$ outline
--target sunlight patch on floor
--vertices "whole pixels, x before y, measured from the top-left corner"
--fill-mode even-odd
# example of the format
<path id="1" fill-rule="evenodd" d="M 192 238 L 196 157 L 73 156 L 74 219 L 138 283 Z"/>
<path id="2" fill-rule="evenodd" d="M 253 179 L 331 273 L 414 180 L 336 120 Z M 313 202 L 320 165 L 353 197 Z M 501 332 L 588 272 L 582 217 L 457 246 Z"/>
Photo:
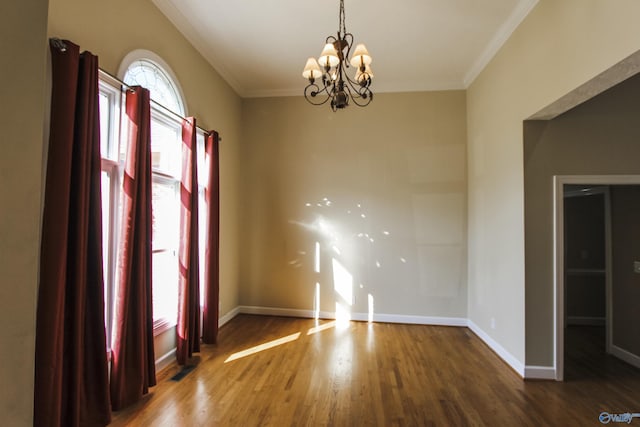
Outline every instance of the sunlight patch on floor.
<path id="1" fill-rule="evenodd" d="M 307 335 L 311 335 L 320 332 L 333 328 L 337 325 L 335 321 L 331 321 L 317 326 L 308 330 Z"/>
<path id="2" fill-rule="evenodd" d="M 224 363 L 226 363 L 242 358 L 276 347 L 293 341 L 297 340 L 301 334 L 298 331 L 297 333 L 274 340 L 233 354 L 226 359 Z"/>

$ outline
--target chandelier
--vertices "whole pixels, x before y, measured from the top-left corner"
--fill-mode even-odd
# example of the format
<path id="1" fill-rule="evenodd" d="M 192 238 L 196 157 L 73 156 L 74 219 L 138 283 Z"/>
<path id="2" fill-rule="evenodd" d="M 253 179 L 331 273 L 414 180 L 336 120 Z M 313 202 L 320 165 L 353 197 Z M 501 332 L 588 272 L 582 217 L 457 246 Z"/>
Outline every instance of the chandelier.
<path id="1" fill-rule="evenodd" d="M 373 93 L 370 88 L 373 76 L 370 66 L 372 59 L 364 44 L 358 44 L 349 62 L 347 62 L 353 43 L 353 35 L 347 32 L 345 26 L 344 0 L 340 0 L 339 25 L 337 37 L 327 36 L 324 48 L 318 60 L 312 57 L 307 60 L 302 76 L 309 82 L 304 91 L 305 100 L 314 105 L 322 105 L 330 101 L 331 108 L 334 112 L 347 107 L 352 100 L 355 105 L 363 107 L 369 104 L 373 98 Z M 351 66 L 356 70 L 353 78 L 348 75 L 347 70 Z"/>

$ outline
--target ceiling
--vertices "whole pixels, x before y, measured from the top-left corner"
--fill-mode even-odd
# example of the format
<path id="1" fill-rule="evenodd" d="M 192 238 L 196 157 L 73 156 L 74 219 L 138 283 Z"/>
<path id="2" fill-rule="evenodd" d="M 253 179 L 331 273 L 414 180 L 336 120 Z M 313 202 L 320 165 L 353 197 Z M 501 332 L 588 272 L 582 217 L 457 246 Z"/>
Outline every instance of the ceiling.
<path id="1" fill-rule="evenodd" d="M 379 0 L 345 0 L 346 30 L 354 35 L 355 43 L 365 43 L 373 59 L 372 66 L 375 77 L 372 88 L 376 92 L 393 92 L 462 89 L 470 84 L 539 0 L 399 0 L 394 2 Z M 307 58 L 319 56 L 327 36 L 336 34 L 338 28 L 339 0 L 152 0 L 156 5 L 242 97 L 301 95 L 306 83 L 301 74 Z"/>

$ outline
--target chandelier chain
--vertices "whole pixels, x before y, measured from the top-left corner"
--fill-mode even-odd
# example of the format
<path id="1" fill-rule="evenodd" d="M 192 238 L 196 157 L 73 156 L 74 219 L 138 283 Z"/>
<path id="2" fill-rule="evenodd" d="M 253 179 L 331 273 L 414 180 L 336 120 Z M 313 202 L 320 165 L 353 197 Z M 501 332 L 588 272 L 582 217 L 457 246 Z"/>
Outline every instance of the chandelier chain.
<path id="1" fill-rule="evenodd" d="M 346 22 L 344 7 L 344 0 L 340 0 L 339 24 L 339 30 L 341 33 L 340 35 L 344 36 L 346 33 L 346 26 L 345 22 Z"/>

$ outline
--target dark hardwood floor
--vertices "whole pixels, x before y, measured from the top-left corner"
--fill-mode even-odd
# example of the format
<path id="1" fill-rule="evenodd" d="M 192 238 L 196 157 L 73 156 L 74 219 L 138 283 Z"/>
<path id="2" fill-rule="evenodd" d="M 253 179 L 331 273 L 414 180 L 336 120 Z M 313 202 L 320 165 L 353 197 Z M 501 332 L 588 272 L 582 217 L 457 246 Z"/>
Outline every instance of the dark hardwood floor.
<path id="1" fill-rule="evenodd" d="M 178 382 L 170 380 L 177 368 L 169 368 L 158 376 L 158 384 L 144 400 L 114 416 L 113 426 L 380 426 L 598 426 L 598 415 L 604 411 L 612 413 L 640 412 L 640 371 L 626 364 L 602 355 L 584 334 L 567 332 L 567 381 L 524 381 L 467 328 L 352 322 L 345 327 L 337 327 L 334 322 L 302 319 L 239 315 L 221 329 L 218 346 L 205 346 L 195 361 L 197 367 Z M 640 419 L 634 419 L 631 425 L 640 424 Z"/>
<path id="2" fill-rule="evenodd" d="M 638 370 L 625 362 L 606 353 L 605 326 L 570 326 L 565 329 L 565 381 L 579 381 L 592 378 L 597 379 L 615 380 L 617 377 L 637 374 Z"/>

